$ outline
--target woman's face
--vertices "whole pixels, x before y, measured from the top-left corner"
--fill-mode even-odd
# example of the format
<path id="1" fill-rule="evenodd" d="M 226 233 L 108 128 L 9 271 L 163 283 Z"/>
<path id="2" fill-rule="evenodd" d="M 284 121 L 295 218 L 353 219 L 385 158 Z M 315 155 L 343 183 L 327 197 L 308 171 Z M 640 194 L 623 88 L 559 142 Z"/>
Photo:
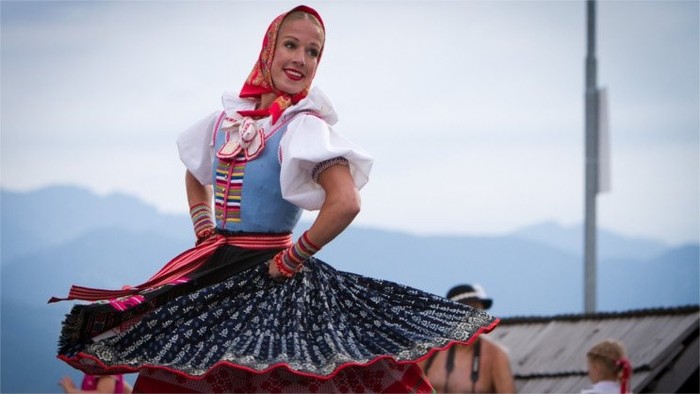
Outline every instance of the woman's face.
<path id="1" fill-rule="evenodd" d="M 317 67 L 323 44 L 324 35 L 322 29 L 315 23 L 308 19 L 289 19 L 283 23 L 278 33 L 276 46 L 271 67 L 271 75 L 274 86 L 279 90 L 291 95 L 299 93 L 309 86 L 314 77 Z"/>

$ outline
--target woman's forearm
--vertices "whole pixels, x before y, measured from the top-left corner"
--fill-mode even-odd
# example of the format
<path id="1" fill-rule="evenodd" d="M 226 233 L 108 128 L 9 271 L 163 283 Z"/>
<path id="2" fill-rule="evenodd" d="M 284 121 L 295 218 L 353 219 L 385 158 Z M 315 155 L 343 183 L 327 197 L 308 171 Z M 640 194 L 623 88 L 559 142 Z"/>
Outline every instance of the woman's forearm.
<path id="1" fill-rule="evenodd" d="M 213 194 L 211 186 L 207 185 L 202 185 L 188 170 L 186 171 L 185 182 L 186 190 L 188 202 L 189 207 L 202 203 L 210 205 L 212 200 L 212 194 Z"/>
<path id="2" fill-rule="evenodd" d="M 315 245 L 321 247 L 327 244 L 346 229 L 352 222 L 359 212 L 361 207 L 360 194 L 356 188 L 348 167 L 343 164 L 330 167 L 320 174 L 318 181 L 324 189 L 326 196 L 317 218 L 307 232 L 308 236 Z"/>
<path id="3" fill-rule="evenodd" d="M 207 185 L 203 185 L 187 170 L 185 179 L 186 189 L 190 216 L 192 220 L 193 228 L 196 239 L 196 245 L 198 245 L 215 234 L 215 224 L 212 211 L 212 187 Z"/>

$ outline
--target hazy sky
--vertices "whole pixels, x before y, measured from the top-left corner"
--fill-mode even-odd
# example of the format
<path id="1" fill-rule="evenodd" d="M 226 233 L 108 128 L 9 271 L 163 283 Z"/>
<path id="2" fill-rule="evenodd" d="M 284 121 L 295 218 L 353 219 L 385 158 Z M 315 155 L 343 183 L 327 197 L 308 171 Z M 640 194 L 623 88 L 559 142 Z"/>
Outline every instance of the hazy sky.
<path id="1" fill-rule="evenodd" d="M 583 221 L 585 1 L 367 1 L 308 1 L 321 13 L 327 27 L 326 47 L 315 82 L 333 100 L 341 119 L 336 128 L 368 150 L 376 159 L 369 185 L 362 192 L 364 206 L 356 224 L 426 234 L 501 234 L 547 220 L 569 225 Z M 223 90 L 238 91 L 256 59 L 267 23 L 299 2 L 99 1 L 41 2 L 1 1 L 1 91 L 2 95 L 1 186 L 22 191 L 59 183 L 79 184 L 99 193 L 125 192 L 139 197 L 167 212 L 186 212 L 182 167 L 174 143 L 179 132 L 219 107 Z M 598 225 L 625 235 L 651 237 L 672 243 L 699 242 L 700 120 L 699 1 L 603 1 L 598 3 L 598 45 L 599 85 L 608 89 L 611 138 L 612 191 L 598 196 Z"/>

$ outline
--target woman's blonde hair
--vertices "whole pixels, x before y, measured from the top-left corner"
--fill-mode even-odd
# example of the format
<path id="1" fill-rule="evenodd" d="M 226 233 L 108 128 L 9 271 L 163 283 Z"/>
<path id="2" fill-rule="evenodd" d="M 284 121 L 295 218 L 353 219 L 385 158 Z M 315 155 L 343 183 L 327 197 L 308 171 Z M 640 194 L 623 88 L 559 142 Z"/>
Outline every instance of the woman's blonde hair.
<path id="1" fill-rule="evenodd" d="M 300 10 L 290 12 L 290 13 L 285 16 L 282 22 L 283 23 L 290 20 L 300 20 L 304 19 L 309 20 L 313 23 L 319 27 L 323 37 L 324 42 L 325 40 L 325 29 L 322 23 L 318 20 L 316 16 L 310 13 Z"/>

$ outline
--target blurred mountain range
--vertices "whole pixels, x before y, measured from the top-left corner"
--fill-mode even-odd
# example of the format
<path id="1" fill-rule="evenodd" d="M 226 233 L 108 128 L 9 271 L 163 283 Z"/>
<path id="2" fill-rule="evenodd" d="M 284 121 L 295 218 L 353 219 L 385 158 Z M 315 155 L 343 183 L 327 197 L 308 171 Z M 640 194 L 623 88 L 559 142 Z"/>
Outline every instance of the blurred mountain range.
<path id="1" fill-rule="evenodd" d="M 0 189 L 0 243 L 1 295 L 0 392 L 61 392 L 57 382 L 63 374 L 78 380 L 81 375 L 55 358 L 56 343 L 63 315 L 71 308 L 71 303 L 45 304 L 50 296 L 65 296 L 72 283 L 101 288 L 120 288 L 123 284 L 140 284 L 170 259 L 194 244 L 189 216 L 164 214 L 134 197 L 122 194 L 99 196 L 87 190 L 72 186 L 54 186 L 28 192 Z M 564 227 L 554 223 L 541 223 L 501 236 L 420 236 L 399 232 L 352 226 L 319 253 L 318 257 L 339 269 L 402 283 L 441 295 L 457 283 L 481 283 L 495 302 L 491 312 L 498 316 L 526 316 L 580 313 L 583 303 L 582 227 L 576 226 Z M 670 245 L 651 239 L 631 238 L 600 229 L 598 237 L 598 310 L 611 311 L 698 304 L 700 291 L 700 244 Z M 302 222 L 298 227 L 301 232 L 311 224 Z"/>

